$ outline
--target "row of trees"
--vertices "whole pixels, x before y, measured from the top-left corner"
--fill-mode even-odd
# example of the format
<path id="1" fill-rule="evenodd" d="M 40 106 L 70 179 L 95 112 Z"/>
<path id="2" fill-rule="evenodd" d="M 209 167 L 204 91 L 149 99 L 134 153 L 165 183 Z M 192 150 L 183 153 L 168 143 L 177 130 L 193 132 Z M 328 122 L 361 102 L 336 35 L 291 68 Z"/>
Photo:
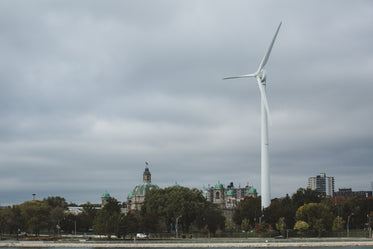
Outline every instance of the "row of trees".
<path id="1" fill-rule="evenodd" d="M 214 204 L 207 202 L 200 190 L 181 187 L 169 187 L 169 188 L 150 191 L 146 196 L 144 204 L 141 211 L 122 212 L 123 205 L 112 197 L 105 206 L 101 208 L 95 205 L 88 203 L 82 205 L 83 212 L 76 214 L 67 212 L 67 204 L 64 198 L 58 197 L 49 197 L 43 200 L 39 200 L 27 201 L 20 205 L 16 205 L 0 210 L 0 232 L 3 234 L 17 234 L 21 231 L 26 231 L 33 234 L 38 235 L 42 232 L 58 234 L 62 232 L 74 234 L 75 232 L 86 233 L 93 231 L 95 234 L 108 235 L 113 234 L 119 237 L 126 237 L 126 235 L 133 235 L 140 232 L 145 233 L 170 232 L 176 229 L 181 233 L 188 232 L 192 225 L 203 231 L 214 233 L 219 229 L 224 229 L 224 218 L 221 211 Z"/>
<path id="2" fill-rule="evenodd" d="M 330 231 L 338 232 L 346 229 L 348 224 L 349 229 L 372 228 L 373 206 L 373 199 L 368 199 L 365 197 L 360 197 L 352 199 L 346 199 L 336 204 L 332 199 L 323 196 L 318 192 L 313 190 L 301 188 L 289 198 L 288 194 L 286 197 L 272 200 L 271 205 L 262 212 L 260 206 L 260 197 L 256 198 L 247 198 L 243 201 L 239 203 L 235 211 L 233 219 L 244 230 L 253 229 L 261 231 L 277 230 L 284 235 L 288 229 L 294 229 L 300 235 L 317 236 L 321 236 Z"/>
<path id="3" fill-rule="evenodd" d="M 99 211 L 94 221 L 93 227 L 95 232 L 99 234 L 115 234 L 119 237 L 126 237 L 129 233 L 132 237 L 135 232 L 150 233 L 159 233 L 170 232 L 175 230 L 181 233 L 188 233 L 193 225 L 202 231 L 209 232 L 213 234 L 219 229 L 224 229 L 224 218 L 220 209 L 214 204 L 206 200 L 200 190 L 181 187 L 169 187 L 169 188 L 153 190 L 146 195 L 141 211 L 130 211 L 126 215 L 120 212 L 120 204 L 114 199 L 110 199 L 108 203 Z"/>
<path id="4" fill-rule="evenodd" d="M 103 208 L 89 203 L 82 205 L 83 212 L 76 214 L 67 212 L 67 204 L 64 198 L 58 197 L 49 197 L 43 200 L 34 200 L 0 210 L 0 233 L 17 234 L 22 230 L 37 235 L 41 232 L 46 232 L 50 234 L 57 234 L 61 232 L 74 234 L 76 232 L 87 233 L 93 230 L 95 234 L 109 235 L 114 234 L 119 237 L 124 237 L 138 233 L 155 233 L 177 231 L 182 234 L 197 228 L 200 232 L 215 234 L 218 230 L 237 231 L 275 232 L 285 235 L 289 229 L 294 230 L 301 236 L 321 236 L 330 231 L 341 231 L 347 229 L 368 228 L 372 228 L 373 206 L 373 200 L 364 197 L 346 200 L 336 203 L 329 198 L 325 198 L 317 192 L 309 189 L 300 189 L 291 196 L 272 200 L 270 206 L 262 211 L 260 197 L 256 198 L 250 197 L 240 202 L 234 211 L 233 221 L 225 220 L 220 209 L 212 203 L 207 201 L 200 190 L 181 187 L 171 187 L 163 189 L 153 190 L 146 195 L 141 211 L 122 212 L 123 205 L 112 197 Z"/>

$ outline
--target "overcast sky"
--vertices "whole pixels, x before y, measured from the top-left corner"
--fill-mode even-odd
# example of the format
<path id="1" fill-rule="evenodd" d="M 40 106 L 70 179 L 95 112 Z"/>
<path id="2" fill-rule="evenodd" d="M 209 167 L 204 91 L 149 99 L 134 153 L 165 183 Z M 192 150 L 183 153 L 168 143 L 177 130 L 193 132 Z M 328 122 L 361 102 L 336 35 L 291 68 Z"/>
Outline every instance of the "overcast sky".
<path id="1" fill-rule="evenodd" d="M 373 157 L 373 13 L 373 1 L 190 1 L 2 1 L 0 3 L 0 205 L 17 204 L 31 199 L 34 192 L 38 200 L 50 196 L 63 196 L 68 202 L 83 203 L 88 201 L 99 204 L 102 192 L 107 191 L 114 197 L 123 202 L 136 185 L 141 183 L 146 160 L 148 160 L 153 182 L 163 188 L 172 185 L 176 181 L 183 186 L 202 189 L 219 181 L 225 185 L 232 181 L 237 186 L 252 185 L 260 192 L 260 96 L 255 78 L 223 81 L 223 77 L 255 72 L 279 24 L 283 22 L 267 66 L 267 90 L 272 119 L 270 130 L 270 157 L 272 197 L 280 197 L 293 193 L 300 187 L 307 187 L 307 178 L 322 173 L 335 177 L 335 188 L 351 188 L 355 190 L 371 190 Z"/>

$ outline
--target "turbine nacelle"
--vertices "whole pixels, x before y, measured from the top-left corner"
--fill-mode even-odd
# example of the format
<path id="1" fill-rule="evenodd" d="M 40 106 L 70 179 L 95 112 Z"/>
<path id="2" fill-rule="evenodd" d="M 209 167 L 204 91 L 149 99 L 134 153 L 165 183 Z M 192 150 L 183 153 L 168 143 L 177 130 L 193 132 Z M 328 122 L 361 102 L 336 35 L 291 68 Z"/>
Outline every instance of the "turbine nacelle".
<path id="1" fill-rule="evenodd" d="M 257 77 L 259 78 L 263 85 L 264 84 L 266 83 L 266 72 L 263 68 L 260 73 L 259 73 Z"/>

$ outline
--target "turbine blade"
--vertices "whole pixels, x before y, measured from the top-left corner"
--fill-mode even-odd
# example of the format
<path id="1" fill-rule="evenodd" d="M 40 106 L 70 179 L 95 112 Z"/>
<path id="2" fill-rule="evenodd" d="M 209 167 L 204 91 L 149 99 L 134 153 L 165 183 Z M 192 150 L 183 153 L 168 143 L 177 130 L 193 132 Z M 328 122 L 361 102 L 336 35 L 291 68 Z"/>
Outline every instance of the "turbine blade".
<path id="1" fill-rule="evenodd" d="M 260 91 L 261 99 L 261 101 L 263 101 L 264 106 L 267 116 L 268 120 L 270 125 L 272 125 L 271 117 L 270 115 L 268 103 L 266 94 L 264 86 L 261 82 L 260 78 L 258 76 L 257 78 L 258 86 Z"/>
<path id="2" fill-rule="evenodd" d="M 223 78 L 223 80 L 231 79 L 244 78 L 255 77 L 259 74 L 255 73 L 254 73 L 252 74 L 243 75 L 239 76 L 227 77 Z"/>
<path id="3" fill-rule="evenodd" d="M 266 64 L 270 55 L 271 51 L 277 36 L 282 23 L 281 21 L 280 23 L 275 34 L 269 47 L 265 55 L 262 60 L 257 72 L 260 72 Z"/>

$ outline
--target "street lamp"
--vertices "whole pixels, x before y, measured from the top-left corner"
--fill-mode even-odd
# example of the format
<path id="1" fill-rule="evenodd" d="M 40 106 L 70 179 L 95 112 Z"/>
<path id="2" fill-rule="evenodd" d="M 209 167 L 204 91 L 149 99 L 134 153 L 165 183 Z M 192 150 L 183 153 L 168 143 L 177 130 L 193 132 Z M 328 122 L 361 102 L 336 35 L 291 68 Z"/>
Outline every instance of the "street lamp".
<path id="1" fill-rule="evenodd" d="M 183 217 L 181 215 L 177 217 L 176 220 L 175 228 L 176 232 L 176 238 L 178 238 L 178 222 L 179 218 Z"/>
<path id="2" fill-rule="evenodd" d="M 349 224 L 351 216 L 355 215 L 353 214 L 355 213 L 351 213 L 348 217 L 347 226 L 347 237 L 349 237 Z"/>
<path id="3" fill-rule="evenodd" d="M 368 235 L 370 239 L 372 237 L 371 232 L 371 218 L 369 214 L 367 214 L 368 224 Z"/>

